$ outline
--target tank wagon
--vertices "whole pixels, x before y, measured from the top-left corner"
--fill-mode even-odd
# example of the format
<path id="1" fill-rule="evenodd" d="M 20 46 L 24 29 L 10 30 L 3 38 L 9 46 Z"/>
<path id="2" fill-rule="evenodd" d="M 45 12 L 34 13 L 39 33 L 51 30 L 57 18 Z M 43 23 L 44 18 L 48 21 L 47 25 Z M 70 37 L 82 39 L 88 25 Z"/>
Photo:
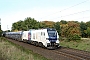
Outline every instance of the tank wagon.
<path id="1" fill-rule="evenodd" d="M 59 35 L 58 34 L 56 30 L 52 28 L 48 28 L 44 29 L 38 29 L 36 30 L 32 29 L 28 31 L 12 32 L 6 32 L 6 35 L 4 35 L 8 38 L 10 38 L 16 40 L 27 42 L 34 45 L 48 48 L 49 49 L 54 49 L 60 47 Z"/>

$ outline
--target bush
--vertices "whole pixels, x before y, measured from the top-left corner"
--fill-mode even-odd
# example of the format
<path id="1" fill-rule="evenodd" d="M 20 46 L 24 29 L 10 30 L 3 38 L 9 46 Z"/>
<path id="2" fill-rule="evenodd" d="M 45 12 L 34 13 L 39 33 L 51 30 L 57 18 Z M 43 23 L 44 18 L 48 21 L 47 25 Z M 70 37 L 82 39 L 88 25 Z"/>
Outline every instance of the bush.
<path id="1" fill-rule="evenodd" d="M 67 38 L 69 41 L 74 40 L 74 41 L 79 40 L 81 40 L 81 36 L 77 34 L 72 34 L 74 35 L 71 35 Z"/>

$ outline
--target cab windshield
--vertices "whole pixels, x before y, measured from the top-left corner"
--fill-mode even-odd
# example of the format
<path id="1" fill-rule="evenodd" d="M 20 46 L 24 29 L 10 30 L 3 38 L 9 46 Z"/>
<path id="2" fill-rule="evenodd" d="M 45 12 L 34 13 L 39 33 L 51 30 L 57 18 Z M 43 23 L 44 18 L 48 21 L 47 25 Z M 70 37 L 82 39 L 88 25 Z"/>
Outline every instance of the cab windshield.
<path id="1" fill-rule="evenodd" d="M 48 35 L 51 37 L 56 37 L 57 36 L 57 32 L 55 31 L 48 31 Z"/>

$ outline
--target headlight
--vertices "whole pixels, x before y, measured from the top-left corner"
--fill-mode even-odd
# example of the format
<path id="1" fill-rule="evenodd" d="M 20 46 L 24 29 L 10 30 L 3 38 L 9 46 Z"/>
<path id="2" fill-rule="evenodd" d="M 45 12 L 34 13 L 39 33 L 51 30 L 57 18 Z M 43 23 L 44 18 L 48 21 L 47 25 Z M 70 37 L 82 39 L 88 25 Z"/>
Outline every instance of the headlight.
<path id="1" fill-rule="evenodd" d="M 56 42 L 56 43 L 60 43 L 58 39 Z"/>
<path id="2" fill-rule="evenodd" d="M 50 43 L 50 41 L 48 40 L 45 41 L 48 43 Z"/>

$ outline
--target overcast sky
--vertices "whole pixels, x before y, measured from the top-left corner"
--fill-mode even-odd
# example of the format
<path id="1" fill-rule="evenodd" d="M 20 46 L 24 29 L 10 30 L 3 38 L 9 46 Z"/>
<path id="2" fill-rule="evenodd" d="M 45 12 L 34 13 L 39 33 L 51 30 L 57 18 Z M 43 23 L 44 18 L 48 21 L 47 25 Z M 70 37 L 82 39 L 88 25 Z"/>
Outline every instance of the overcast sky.
<path id="1" fill-rule="evenodd" d="M 45 20 L 49 21 L 53 21 L 55 22 L 63 20 L 70 21 L 77 21 L 81 22 L 81 21 L 85 22 L 90 21 L 90 0 L 0 0 L 0 13 L 1 23 L 2 27 L 1 25 L 2 30 L 4 30 L 11 29 L 12 23 L 16 22 L 20 20 L 23 20 L 28 17 L 34 18 L 38 21 L 45 21 Z"/>

